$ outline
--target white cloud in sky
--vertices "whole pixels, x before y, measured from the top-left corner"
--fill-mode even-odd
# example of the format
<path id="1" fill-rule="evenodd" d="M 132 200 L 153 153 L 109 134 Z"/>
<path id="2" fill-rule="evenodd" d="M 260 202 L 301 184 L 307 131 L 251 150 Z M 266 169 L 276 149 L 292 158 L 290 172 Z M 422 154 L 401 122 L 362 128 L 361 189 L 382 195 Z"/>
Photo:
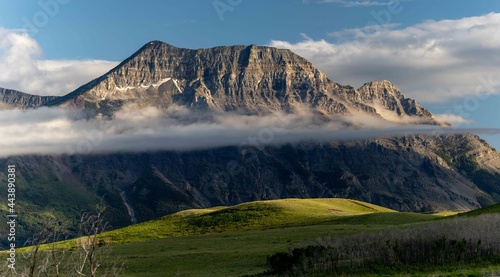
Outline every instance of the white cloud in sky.
<path id="1" fill-rule="evenodd" d="M 332 3 L 341 5 L 347 7 L 355 7 L 380 6 L 384 6 L 389 5 L 394 2 L 392 1 L 363 1 L 343 0 L 303 0 L 304 3 L 309 3 L 313 2 L 318 3 Z"/>
<path id="2" fill-rule="evenodd" d="M 387 79 L 396 84 L 405 95 L 423 102 L 445 102 L 453 99 L 471 96 L 500 93 L 500 36 L 500 13 L 492 13 L 485 15 L 454 20 L 428 21 L 416 25 L 399 28 L 390 22 L 383 25 L 341 31 L 330 34 L 335 43 L 324 39 L 316 40 L 304 36 L 303 40 L 296 43 L 275 40 L 271 41 L 270 46 L 289 49 L 306 58 L 322 70 L 334 81 L 344 84 L 349 84 L 357 87 L 368 81 Z"/>
<path id="3" fill-rule="evenodd" d="M 42 56 L 43 52 L 39 44 L 23 30 L 11 30 L 0 28 L 0 87 L 18 90 L 27 93 L 41 95 L 63 95 L 68 93 L 91 80 L 105 73 L 118 64 L 117 62 L 100 60 L 44 60 Z"/>

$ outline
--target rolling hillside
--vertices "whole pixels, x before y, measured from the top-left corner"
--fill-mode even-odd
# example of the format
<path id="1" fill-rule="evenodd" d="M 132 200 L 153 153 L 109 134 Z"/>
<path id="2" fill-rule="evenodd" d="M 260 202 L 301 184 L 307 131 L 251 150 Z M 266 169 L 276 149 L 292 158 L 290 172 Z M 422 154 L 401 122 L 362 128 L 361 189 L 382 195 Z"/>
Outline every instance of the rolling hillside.
<path id="1" fill-rule="evenodd" d="M 110 255 L 105 267 L 114 261 L 123 261 L 126 266 L 121 276 L 160 276 L 180 274 L 180 276 L 206 276 L 207 272 L 216 276 L 236 276 L 261 273 L 267 269 L 266 256 L 286 249 L 289 245 L 313 240 L 319 237 L 332 236 L 340 236 L 385 229 L 420 222 L 431 221 L 441 216 L 399 212 L 356 200 L 342 199 L 285 199 L 283 200 L 259 201 L 227 207 L 187 210 L 135 225 L 103 233 L 99 238 L 99 243 L 107 245 L 103 250 Z M 75 239 L 54 244 L 61 251 L 78 249 Z M 41 247 L 47 250 L 49 246 Z"/>
<path id="2" fill-rule="evenodd" d="M 229 207 L 219 207 L 187 210 L 153 220 L 111 231 L 101 234 L 101 239 L 107 243 L 126 243 L 153 240 L 162 238 L 197 235 L 211 233 L 234 232 L 249 230 L 258 230 L 287 227 L 313 225 L 339 219 L 339 225 L 343 219 L 348 221 L 357 216 L 376 214 L 390 214 L 395 217 L 402 213 L 375 205 L 356 200 L 342 199 L 285 199 L 283 200 L 257 201 Z"/>

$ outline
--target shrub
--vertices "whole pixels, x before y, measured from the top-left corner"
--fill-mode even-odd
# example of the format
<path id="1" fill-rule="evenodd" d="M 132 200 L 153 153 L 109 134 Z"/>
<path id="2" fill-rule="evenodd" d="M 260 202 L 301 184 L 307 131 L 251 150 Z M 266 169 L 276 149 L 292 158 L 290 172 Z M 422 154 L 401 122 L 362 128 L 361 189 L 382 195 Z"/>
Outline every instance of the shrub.
<path id="1" fill-rule="evenodd" d="M 443 220 L 422 225 L 343 237 L 319 239 L 313 244 L 294 247 L 289 253 L 278 253 L 268 258 L 270 269 L 268 273 L 286 275 L 321 274 L 329 273 L 342 274 L 349 274 L 381 270 L 385 271 L 390 270 L 405 271 L 411 269 L 453 267 L 459 265 L 468 265 L 500 262 L 500 232 L 495 231 L 500 229 L 500 215 L 485 215 L 474 218 L 458 218 Z"/>

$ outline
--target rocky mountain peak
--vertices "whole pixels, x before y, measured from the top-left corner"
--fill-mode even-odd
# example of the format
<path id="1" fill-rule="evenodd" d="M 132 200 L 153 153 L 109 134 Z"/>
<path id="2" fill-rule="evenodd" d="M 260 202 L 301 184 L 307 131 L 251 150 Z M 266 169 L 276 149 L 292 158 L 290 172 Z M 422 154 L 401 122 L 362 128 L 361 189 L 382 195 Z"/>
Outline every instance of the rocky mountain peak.
<path id="1" fill-rule="evenodd" d="M 183 105 L 196 109 L 206 109 L 226 111 L 240 109 L 256 112 L 275 110 L 290 111 L 298 103 L 310 105 L 328 113 L 341 114 L 347 113 L 348 109 L 344 103 L 327 95 L 337 85 L 327 79 L 326 75 L 313 66 L 310 62 L 288 50 L 253 45 L 221 47 L 194 50 L 179 48 L 158 41 L 154 41 L 146 44 L 138 51 L 108 73 L 71 93 L 55 104 L 60 105 L 95 107 L 96 112 L 112 115 L 113 111 L 124 105 L 136 105 L 141 106 L 150 105 L 166 107 L 172 104 Z"/>
<path id="2" fill-rule="evenodd" d="M 308 61 L 289 50 L 263 46 L 249 45 L 226 46 L 195 50 L 179 48 L 160 41 L 150 41 L 115 68 L 103 76 L 92 81 L 71 93 L 51 103 L 55 105 L 84 107 L 95 115 L 101 114 L 107 117 L 112 117 L 115 111 L 124 106 L 153 106 L 165 108 L 175 104 L 198 110 L 216 110 L 220 111 L 243 110 L 253 113 L 264 113 L 270 111 L 279 111 L 292 112 L 300 106 L 307 106 L 322 115 L 331 116 L 340 116 L 362 112 L 377 115 L 382 108 L 394 112 L 398 116 L 418 116 L 425 119 L 423 123 L 437 124 L 430 112 L 423 108 L 414 100 L 404 97 L 396 86 L 385 80 L 367 83 L 357 90 L 349 86 L 342 86 L 328 79 L 326 75 Z"/>
<path id="3" fill-rule="evenodd" d="M 414 117 L 413 121 L 424 124 L 428 124 L 449 126 L 449 123 L 437 121 L 431 112 L 424 108 L 417 102 L 413 99 L 404 97 L 399 88 L 387 80 L 382 80 L 380 81 L 375 81 L 366 83 L 357 90 L 358 92 L 359 101 L 373 105 L 377 112 L 383 116 L 388 113 L 385 109 L 395 112 L 399 117 Z"/>
<path id="4" fill-rule="evenodd" d="M 374 81 L 366 83 L 357 90 L 363 94 L 367 97 L 378 98 L 390 97 L 403 98 L 399 88 L 387 80 L 382 80 L 378 81 Z"/>

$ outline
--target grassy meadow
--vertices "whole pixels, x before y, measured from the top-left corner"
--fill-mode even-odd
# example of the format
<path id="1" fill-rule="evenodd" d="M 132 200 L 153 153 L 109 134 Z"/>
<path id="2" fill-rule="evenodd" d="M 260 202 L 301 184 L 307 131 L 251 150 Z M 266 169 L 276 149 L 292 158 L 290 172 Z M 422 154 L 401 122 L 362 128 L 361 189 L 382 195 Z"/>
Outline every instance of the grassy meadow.
<path id="1" fill-rule="evenodd" d="M 154 220 L 100 234 L 99 241 L 105 253 L 102 269 L 124 262 L 119 276 L 256 276 L 271 269 L 267 259 L 277 253 L 289 253 L 293 249 L 316 244 L 320 241 L 340 239 L 346 241 L 351 238 L 363 242 L 360 236 L 367 234 L 381 234 L 408 230 L 453 219 L 458 217 L 448 213 L 433 215 L 429 214 L 403 213 L 359 201 L 344 199 L 288 199 L 284 200 L 260 201 L 242 204 L 235 206 L 183 211 Z M 455 269 L 435 267 L 421 271 L 412 268 L 409 276 L 425 276 L 438 274 L 434 276 L 481 276 L 496 272 L 497 268 L 495 264 L 482 263 L 480 267 L 463 264 Z M 76 250 L 76 239 L 54 244 L 58 251 L 64 251 L 66 255 Z M 400 269 L 395 271 L 385 270 L 387 276 L 403 276 Z M 359 275 L 371 276 L 367 271 Z M 480 211 L 472 214 L 474 216 L 484 213 Z M 51 245 L 42 247 L 46 252 Z M 487 208 L 483 211 L 492 210 Z"/>

